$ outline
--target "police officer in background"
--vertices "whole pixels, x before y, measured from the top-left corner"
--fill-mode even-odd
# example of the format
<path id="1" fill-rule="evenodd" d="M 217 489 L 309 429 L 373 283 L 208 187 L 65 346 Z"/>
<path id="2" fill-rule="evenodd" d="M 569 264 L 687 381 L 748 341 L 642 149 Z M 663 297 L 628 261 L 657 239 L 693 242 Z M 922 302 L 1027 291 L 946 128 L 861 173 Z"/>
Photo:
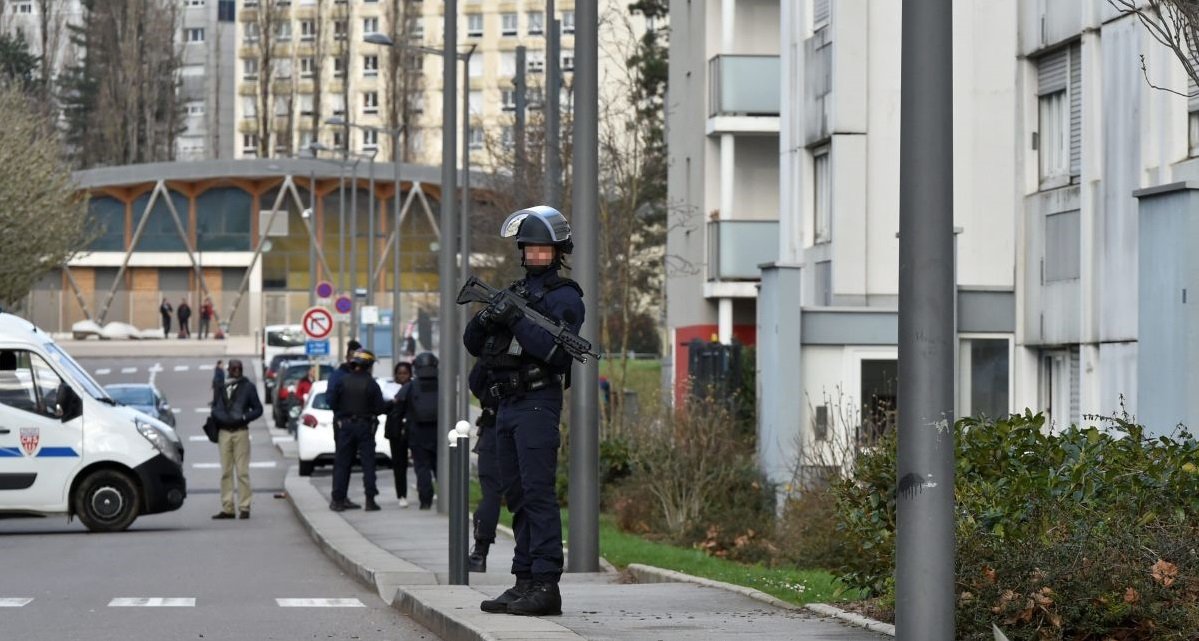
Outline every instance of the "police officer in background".
<path id="1" fill-rule="evenodd" d="M 495 302 L 474 316 L 464 330 L 464 345 L 471 354 L 479 358 L 487 372 L 487 390 L 498 402 L 496 421 L 496 457 L 508 508 L 513 514 L 516 545 L 512 569 L 517 584 L 498 597 L 480 603 L 484 612 L 536 616 L 561 614 L 561 597 L 558 584 L 563 567 L 563 548 L 560 513 L 555 490 L 559 428 L 564 386 L 568 386 L 572 356 L 557 346 L 552 335 L 529 320 L 513 305 Z M 563 323 L 571 331 L 577 333 L 584 319 L 583 292 L 576 282 L 558 275 L 565 256 L 573 250 L 570 226 L 562 214 L 549 206 L 537 206 L 512 213 L 501 226 L 501 237 L 515 237 L 526 276 L 509 287 L 540 312 Z"/>
<path id="2" fill-rule="evenodd" d="M 352 339 L 347 342 L 347 349 L 344 362 L 342 363 L 329 374 L 327 385 L 327 394 L 331 394 L 340 383 L 345 376 L 352 371 L 351 361 L 355 353 L 362 349 L 362 345 L 356 340 Z"/>
<path id="3" fill-rule="evenodd" d="M 421 352 L 411 363 L 416 378 L 398 392 L 395 402 L 403 406 L 402 414 L 408 427 L 408 445 L 411 451 L 417 482 L 419 509 L 426 510 L 431 509 L 434 492 L 434 479 L 437 473 L 438 369 L 438 358 L 430 352 Z"/>
<path id="4" fill-rule="evenodd" d="M 477 470 L 482 495 L 473 517 L 475 543 L 469 555 L 469 572 L 486 572 L 486 562 L 490 546 L 494 543 L 501 504 L 502 487 L 496 457 L 496 412 L 499 402 L 487 389 L 488 370 L 483 366 L 481 361 L 477 361 L 469 375 L 469 383 L 472 394 L 480 401 L 482 411 L 476 422 L 478 434 L 474 451 L 477 455 Z"/>
<path id="5" fill-rule="evenodd" d="M 336 421 L 335 438 L 336 445 L 331 510 L 338 512 L 361 507 L 347 499 L 350 472 L 356 453 L 362 466 L 366 511 L 378 511 L 380 508 L 375 500 L 377 493 L 375 463 L 375 436 L 378 425 L 378 415 L 385 413 L 387 408 L 380 387 L 370 373 L 376 357 L 370 351 L 359 349 L 349 359 L 350 371 L 342 376 L 337 385 L 329 385 L 327 399 Z"/>

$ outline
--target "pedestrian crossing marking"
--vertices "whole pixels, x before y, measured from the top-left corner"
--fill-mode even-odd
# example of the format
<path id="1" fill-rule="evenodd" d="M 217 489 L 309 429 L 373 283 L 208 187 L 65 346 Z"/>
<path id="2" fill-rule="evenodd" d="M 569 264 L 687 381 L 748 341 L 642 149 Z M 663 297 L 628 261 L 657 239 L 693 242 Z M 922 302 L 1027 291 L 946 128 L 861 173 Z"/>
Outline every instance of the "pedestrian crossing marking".
<path id="1" fill-rule="evenodd" d="M 261 462 L 251 462 L 249 465 L 250 468 L 275 468 L 278 464 L 274 461 L 263 461 Z"/>
<path id="2" fill-rule="evenodd" d="M 194 435 L 189 437 L 189 442 L 204 442 L 209 440 L 207 436 L 201 435 Z"/>
<path id="3" fill-rule="evenodd" d="M 338 608 L 360 608 L 367 607 L 356 598 L 277 598 L 276 601 L 279 607 L 315 607 Z"/>
<path id="4" fill-rule="evenodd" d="M 136 373 L 139 369 L 136 367 L 124 367 L 119 371 L 123 374 L 127 374 Z"/>
<path id="5" fill-rule="evenodd" d="M 32 602 L 34 598 L 0 598 L 0 607 L 22 607 Z"/>
<path id="6" fill-rule="evenodd" d="M 137 598 L 114 598 L 109 602 L 108 607 L 195 607 L 196 598 L 181 598 L 139 597 Z"/>
<path id="7" fill-rule="evenodd" d="M 187 371 L 191 368 L 187 365 L 177 365 L 173 367 L 173 371 L 176 372 L 180 372 Z"/>
<path id="8" fill-rule="evenodd" d="M 111 368 L 101 368 L 96 370 L 95 369 L 95 374 L 100 376 L 107 375 L 111 373 Z"/>
<path id="9" fill-rule="evenodd" d="M 150 367 L 146 370 L 151 373 L 155 373 L 163 371 L 165 369 L 159 364 L 157 363 Z"/>

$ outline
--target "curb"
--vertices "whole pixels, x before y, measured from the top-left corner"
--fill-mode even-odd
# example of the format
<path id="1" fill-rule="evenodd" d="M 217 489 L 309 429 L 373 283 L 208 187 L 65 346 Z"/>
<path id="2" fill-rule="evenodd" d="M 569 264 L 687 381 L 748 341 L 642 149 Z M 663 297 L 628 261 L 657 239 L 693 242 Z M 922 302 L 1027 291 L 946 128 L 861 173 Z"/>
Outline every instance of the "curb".
<path id="1" fill-rule="evenodd" d="M 615 575 L 620 573 L 619 569 L 602 556 L 599 556 L 599 563 L 602 572 L 611 573 Z M 515 533 L 511 528 L 501 523 L 497 523 L 496 531 L 515 541 Z M 564 545 L 563 550 L 567 559 L 569 556 L 569 548 Z"/>
<path id="2" fill-rule="evenodd" d="M 687 574 L 675 571 L 642 564 L 629 564 L 625 569 L 640 583 L 653 583 L 686 582 L 725 590 L 743 595 L 779 608 L 795 611 L 809 610 L 820 615 L 833 618 L 875 632 L 895 636 L 895 629 L 894 625 L 878 621 L 825 604 L 810 604 L 803 606 L 792 604 L 755 589 Z"/>
<path id="3" fill-rule="evenodd" d="M 308 480 L 299 476 L 297 468 L 290 467 L 284 482 L 289 504 L 312 539 L 336 564 L 366 586 L 376 590 L 381 599 L 446 641 L 504 641 L 533 638 L 554 641 L 582 641 L 583 637 L 564 627 L 536 617 L 502 617 L 481 612 L 475 604 L 489 596 L 469 586 L 439 585 L 436 574 L 398 558 L 369 541 L 338 514 L 328 510 L 325 500 Z"/>

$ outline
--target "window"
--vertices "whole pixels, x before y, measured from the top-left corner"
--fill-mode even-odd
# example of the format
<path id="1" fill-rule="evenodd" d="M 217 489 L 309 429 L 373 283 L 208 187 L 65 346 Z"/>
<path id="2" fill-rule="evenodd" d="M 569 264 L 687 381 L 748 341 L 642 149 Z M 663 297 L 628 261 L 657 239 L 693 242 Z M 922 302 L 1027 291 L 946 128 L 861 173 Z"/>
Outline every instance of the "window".
<path id="1" fill-rule="evenodd" d="M 515 36 L 518 35 L 518 16 L 515 12 L 501 14 L 501 35 L 507 37 Z"/>
<path id="2" fill-rule="evenodd" d="M 409 25 L 409 39 L 418 41 L 424 38 L 424 24 L 422 18 L 418 17 L 411 17 Z"/>
<path id="3" fill-rule="evenodd" d="M 278 42 L 288 42 L 291 38 L 291 24 L 288 20 L 277 24 L 275 30 L 275 37 Z"/>
<path id="4" fill-rule="evenodd" d="M 813 239 L 816 244 L 831 242 L 831 177 L 829 153 L 828 147 L 815 151 L 813 159 L 814 163 L 813 198 L 814 226 Z"/>
<path id="5" fill-rule="evenodd" d="M 363 114 L 377 114 L 379 109 L 379 95 L 377 91 L 363 92 Z"/>
<path id="6" fill-rule="evenodd" d="M 467 19 L 467 37 L 482 38 L 484 31 L 483 14 L 468 14 Z"/>
<path id="7" fill-rule="evenodd" d="M 505 78 L 511 78 L 515 76 L 516 68 L 516 55 L 514 51 L 501 51 L 500 55 L 499 76 Z"/>
<path id="8" fill-rule="evenodd" d="M 316 65 L 314 57 L 304 57 L 300 59 L 300 69 L 302 78 L 311 78 L 314 76 Z"/>
<path id="9" fill-rule="evenodd" d="M 468 105 L 469 113 L 473 116 L 478 116 L 482 114 L 483 102 L 483 95 L 481 91 L 475 90 L 469 91 Z"/>
<path id="10" fill-rule="evenodd" d="M 257 118 L 257 102 L 256 97 L 250 96 L 242 96 L 242 110 L 243 118 L 252 120 Z"/>
<path id="11" fill-rule="evenodd" d="M 259 60 L 256 58 L 248 58 L 243 60 L 243 79 L 247 81 L 257 80 L 259 69 Z"/>
<path id="12" fill-rule="evenodd" d="M 527 14 L 527 27 L 528 35 L 542 35 L 544 32 L 544 13 L 540 11 L 534 11 Z"/>
<path id="13" fill-rule="evenodd" d="M 472 150 L 481 150 L 484 146 L 484 130 L 480 127 L 473 127 L 470 131 L 470 139 L 469 148 Z"/>
<path id="14" fill-rule="evenodd" d="M 342 19 L 334 21 L 334 38 L 340 40 L 344 40 L 347 38 L 348 28 L 347 20 Z"/>
<path id="15" fill-rule="evenodd" d="M 32 2 L 18 2 L 15 6 L 15 13 L 20 14 L 29 15 L 33 13 L 33 6 Z"/>
<path id="16" fill-rule="evenodd" d="M 218 22 L 234 22 L 236 13 L 236 4 L 235 0 L 218 0 Z"/>
<path id="17" fill-rule="evenodd" d="M 516 108 L 516 91 L 513 89 L 505 89 L 501 91 L 501 99 L 502 109 L 505 111 L 514 111 Z"/>
<path id="18" fill-rule="evenodd" d="M 197 102 L 189 102 L 187 106 L 187 114 L 190 116 L 201 116 L 205 114 L 205 106 L 203 102 L 195 101 Z"/>
<path id="19" fill-rule="evenodd" d="M 314 20 L 300 20 L 300 36 L 301 41 L 314 41 L 316 37 L 316 25 Z"/>
<path id="20" fill-rule="evenodd" d="M 424 94 L 418 94 L 410 97 L 409 108 L 410 113 L 415 114 L 420 114 L 424 113 Z"/>
<path id="21" fill-rule="evenodd" d="M 363 72 L 364 76 L 372 77 L 378 75 L 379 65 L 379 57 L 376 55 L 367 55 L 363 57 Z"/>
<path id="22" fill-rule="evenodd" d="M 1188 76 L 1188 110 L 1189 154 L 1192 157 L 1199 156 L 1199 86 Z"/>
<path id="23" fill-rule="evenodd" d="M 541 51 L 536 52 L 528 52 L 526 63 L 527 65 L 526 73 L 540 73 L 544 72 L 545 64 L 545 53 Z"/>
<path id="24" fill-rule="evenodd" d="M 362 131 L 363 137 L 363 149 L 366 151 L 378 150 L 378 131 L 374 129 L 365 129 Z"/>
<path id="25" fill-rule="evenodd" d="M 959 350 L 959 416 L 1002 418 L 1009 414 L 1009 362 L 1010 344 L 1008 338 L 962 338 Z"/>
<path id="26" fill-rule="evenodd" d="M 299 149 L 303 151 L 309 150 L 314 140 L 313 133 L 311 130 L 301 130 L 299 134 Z"/>
<path id="27" fill-rule="evenodd" d="M 575 11 L 565 11 L 562 13 L 561 26 L 562 35 L 573 35 L 575 32 Z"/>
<path id="28" fill-rule="evenodd" d="M 828 26 L 830 19 L 830 0 L 813 0 L 812 16 L 813 18 L 813 31 L 817 31 Z"/>
<path id="29" fill-rule="evenodd" d="M 543 106 L 544 100 L 544 95 L 541 87 L 528 87 L 526 90 L 526 104 L 531 109 L 539 109 Z"/>
<path id="30" fill-rule="evenodd" d="M 860 443 L 871 443 L 894 428 L 897 415 L 897 361 L 892 359 L 863 359 L 860 363 L 861 425 L 859 426 L 858 439 Z"/>
<path id="31" fill-rule="evenodd" d="M 256 154 L 257 152 L 259 142 L 257 134 L 243 134 L 242 138 L 243 146 L 243 153 L 248 154 Z"/>
<path id="32" fill-rule="evenodd" d="M 259 41 L 261 32 L 258 23 L 244 23 L 244 40 L 248 43 L 254 43 Z"/>
<path id="33" fill-rule="evenodd" d="M 311 94 L 299 94 L 299 100 L 300 112 L 302 116 L 310 116 L 314 115 L 314 96 Z"/>
<path id="34" fill-rule="evenodd" d="M 274 96 L 274 112 L 275 116 L 282 117 L 287 116 L 291 106 L 289 97 L 284 96 Z"/>
<path id="35" fill-rule="evenodd" d="M 340 149 L 344 148 L 344 131 L 338 130 L 334 132 L 332 137 L 333 141 L 333 149 Z"/>
<path id="36" fill-rule="evenodd" d="M 185 42 L 190 44 L 195 43 L 203 43 L 205 39 L 205 33 L 203 28 L 187 28 L 185 31 Z"/>
<path id="37" fill-rule="evenodd" d="M 379 19 L 376 17 L 367 17 L 363 19 L 363 34 L 378 33 L 379 31 Z"/>
<path id="38" fill-rule="evenodd" d="M 483 55 L 475 55 L 470 58 L 468 70 L 469 76 L 471 78 L 477 78 L 482 76 L 483 72 Z"/>
<path id="39" fill-rule="evenodd" d="M 333 73 L 335 78 L 343 78 L 345 75 L 345 58 L 338 57 L 333 59 Z"/>
<path id="40" fill-rule="evenodd" d="M 1037 61 L 1038 91 L 1038 127 L 1036 140 L 1042 189 L 1057 187 L 1075 181 L 1080 173 L 1081 143 L 1081 47 L 1076 44 L 1067 48 L 1041 56 Z"/>
<path id="41" fill-rule="evenodd" d="M 258 5 L 258 0 L 244 0 L 243 6 L 248 8 L 257 7 Z"/>
<path id="42" fill-rule="evenodd" d="M 563 50 L 562 54 L 561 69 L 565 72 L 573 72 L 575 59 L 573 50 Z"/>
<path id="43" fill-rule="evenodd" d="M 203 7 L 205 4 L 205 0 L 185 0 L 185 6 L 192 7 Z"/>
<path id="44" fill-rule="evenodd" d="M 1075 210 L 1050 214 L 1045 217 L 1044 237 L 1045 241 L 1043 271 L 1043 283 L 1074 280 L 1079 279 L 1081 262 L 1080 249 L 1080 212 Z"/>
<path id="45" fill-rule="evenodd" d="M 336 116 L 345 116 L 345 95 L 338 93 L 330 95 L 331 101 L 332 114 Z"/>
<path id="46" fill-rule="evenodd" d="M 39 355 L 23 350 L 0 350 L 0 404 L 22 411 L 41 415 L 52 418 L 59 418 L 59 391 L 64 384 L 57 374 Z"/>
<path id="47" fill-rule="evenodd" d="M 514 127 L 506 125 L 501 127 L 501 133 L 500 142 L 504 149 L 511 149 L 514 145 Z"/>
<path id="48" fill-rule="evenodd" d="M 286 80 L 291 78 L 292 74 L 292 59 L 284 58 L 277 61 L 275 69 L 275 78 L 281 80 Z"/>

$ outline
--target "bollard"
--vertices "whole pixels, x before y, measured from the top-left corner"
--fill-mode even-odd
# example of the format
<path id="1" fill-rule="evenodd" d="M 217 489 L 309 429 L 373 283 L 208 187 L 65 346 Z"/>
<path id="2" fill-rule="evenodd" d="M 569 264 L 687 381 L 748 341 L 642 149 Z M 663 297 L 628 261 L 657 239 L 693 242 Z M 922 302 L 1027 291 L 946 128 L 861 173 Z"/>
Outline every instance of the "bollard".
<path id="1" fill-rule="evenodd" d="M 469 460 L 470 450 L 469 441 L 470 423 L 462 419 L 447 435 L 450 454 L 449 485 L 449 584 L 454 585 L 469 585 L 469 567 L 468 563 L 469 551 Z"/>

